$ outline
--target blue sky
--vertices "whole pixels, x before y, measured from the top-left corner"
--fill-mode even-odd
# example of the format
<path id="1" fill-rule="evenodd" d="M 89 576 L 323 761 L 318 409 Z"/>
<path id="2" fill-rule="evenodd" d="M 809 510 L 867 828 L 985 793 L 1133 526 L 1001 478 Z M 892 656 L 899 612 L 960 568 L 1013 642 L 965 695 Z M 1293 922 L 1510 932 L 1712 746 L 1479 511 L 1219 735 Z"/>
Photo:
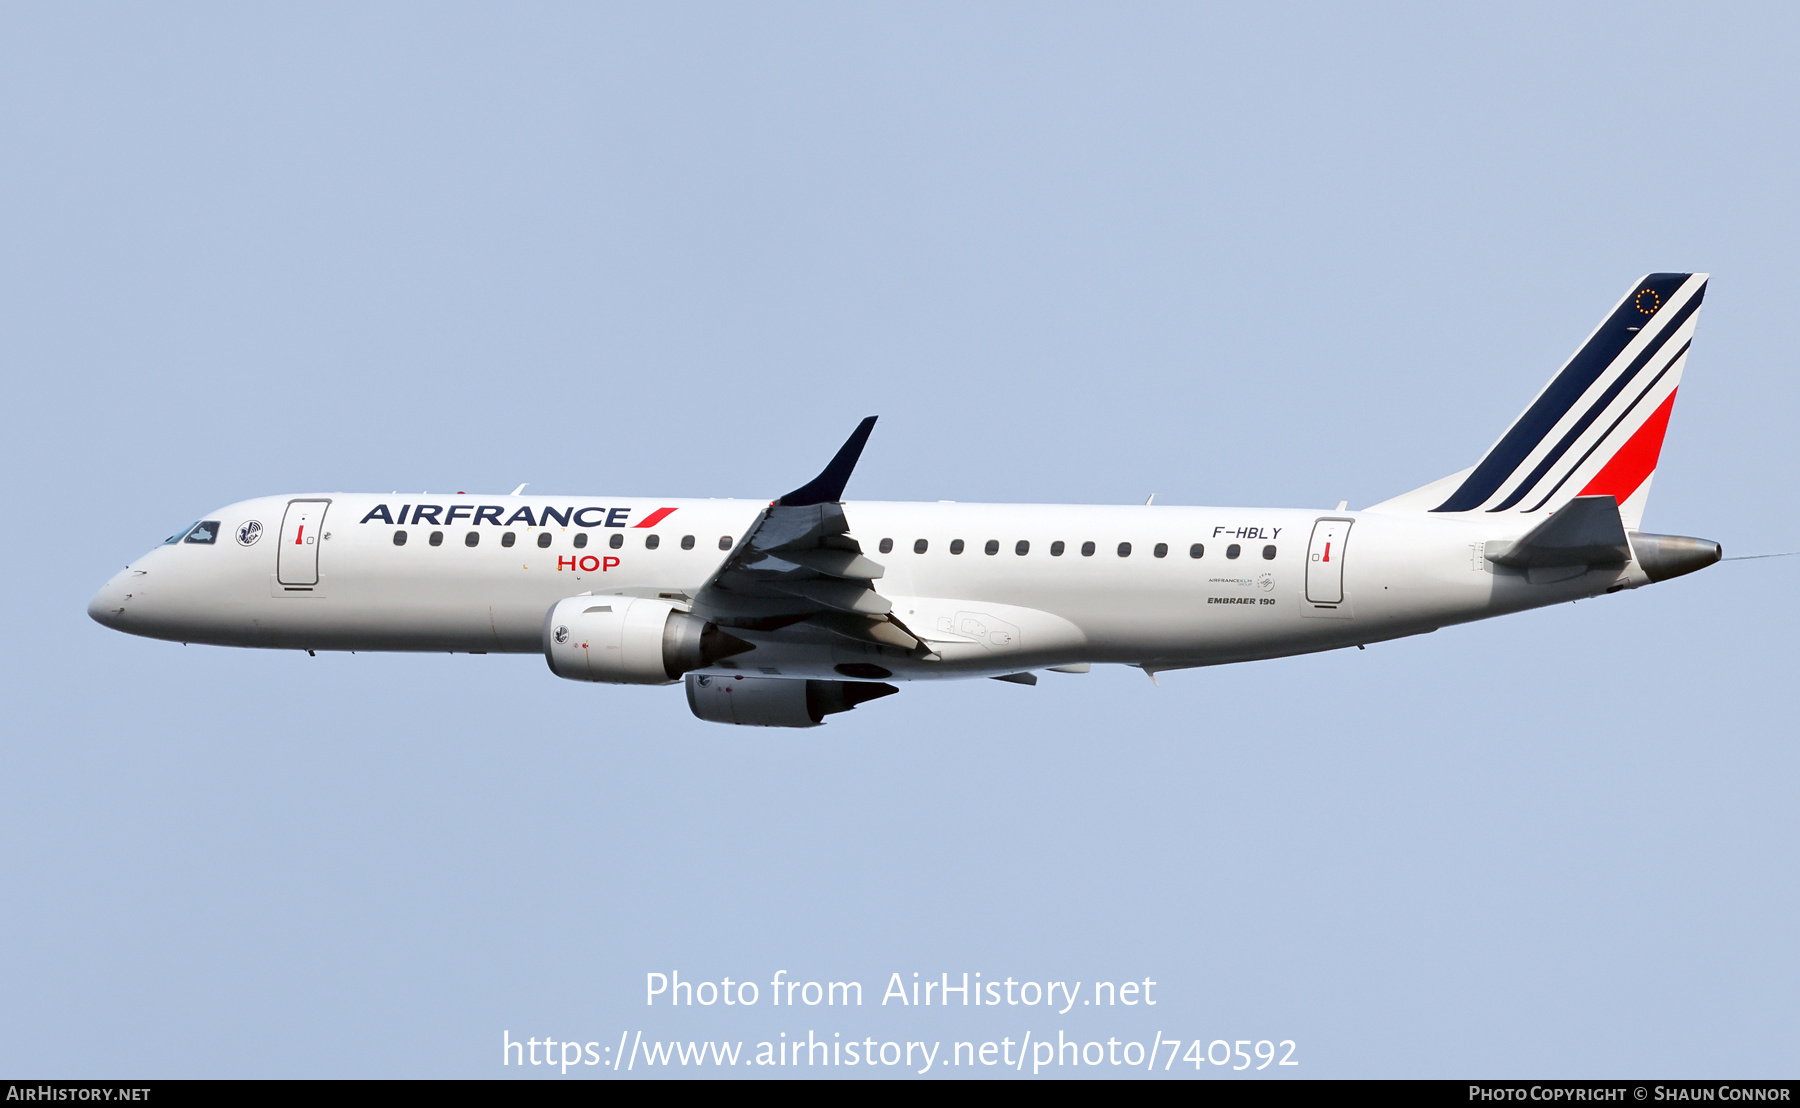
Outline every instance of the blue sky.
<path id="1" fill-rule="evenodd" d="M 1160 688 L 1133 670 L 907 690 L 805 734 L 730 730 L 692 720 L 678 690 L 575 687 L 531 657 L 349 656 L 233 651 L 128 639 L 87 620 L 85 600 L 119 566 L 216 505 L 268 492 L 409 488 L 771 497 L 810 477 L 863 414 L 883 416 L 849 491 L 859 499 L 1363 506 L 1471 464 L 1640 273 L 1670 269 L 1714 274 L 1644 525 L 1754 553 L 1800 548 L 1793 496 L 1796 23 L 1790 8 L 1637 4 L 1487 8 L 1268 6 L 35 6 L 0 14 L 0 456 L 12 478 L 16 540 L 0 548 L 14 630 L 1 648 L 0 1070 L 50 1076 L 501 1076 L 499 1037 L 799 1037 L 1295 1039 L 1303 1076 L 1791 1075 L 1799 993 L 1791 561 L 1734 562 L 1655 588 L 1351 652 L 1162 676 Z M 1155 1010 L 899 1012 L 872 1004 L 891 972 L 1041 980 L 1156 979 Z M 872 1002 L 850 1015 L 644 1008 L 645 973 L 765 981 L 860 979 Z"/>

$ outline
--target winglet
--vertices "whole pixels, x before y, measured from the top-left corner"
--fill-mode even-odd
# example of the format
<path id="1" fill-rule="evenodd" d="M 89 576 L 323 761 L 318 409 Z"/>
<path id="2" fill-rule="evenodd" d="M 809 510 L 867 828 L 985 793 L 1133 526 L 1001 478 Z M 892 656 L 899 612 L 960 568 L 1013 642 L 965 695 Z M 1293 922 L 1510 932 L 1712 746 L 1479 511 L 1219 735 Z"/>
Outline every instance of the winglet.
<path id="1" fill-rule="evenodd" d="M 863 420 L 824 470 L 809 483 L 780 498 L 776 504 L 789 507 L 815 505 L 840 501 L 849 478 L 871 433 L 877 417 L 871 416 Z"/>

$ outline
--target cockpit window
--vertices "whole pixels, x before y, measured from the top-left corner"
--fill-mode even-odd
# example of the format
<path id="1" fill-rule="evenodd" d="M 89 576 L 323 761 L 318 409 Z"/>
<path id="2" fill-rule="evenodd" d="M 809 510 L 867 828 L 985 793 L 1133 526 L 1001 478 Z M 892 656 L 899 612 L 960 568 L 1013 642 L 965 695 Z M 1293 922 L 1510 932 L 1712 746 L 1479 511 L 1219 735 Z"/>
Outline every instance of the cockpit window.
<path id="1" fill-rule="evenodd" d="M 190 544 L 200 544 L 208 545 L 216 543 L 221 521 L 213 520 L 198 522 L 185 534 L 184 542 Z"/>
<path id="2" fill-rule="evenodd" d="M 180 529 L 174 533 L 165 540 L 164 545 L 174 544 L 179 542 L 190 533 L 200 524 L 196 523 L 184 528 Z"/>

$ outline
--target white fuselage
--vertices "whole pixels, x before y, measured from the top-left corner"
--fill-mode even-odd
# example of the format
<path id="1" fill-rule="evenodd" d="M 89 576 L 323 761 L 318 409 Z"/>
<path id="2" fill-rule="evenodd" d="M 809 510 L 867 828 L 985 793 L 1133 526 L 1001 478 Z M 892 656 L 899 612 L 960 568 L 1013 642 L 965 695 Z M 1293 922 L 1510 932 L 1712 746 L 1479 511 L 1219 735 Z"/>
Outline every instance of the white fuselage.
<path id="1" fill-rule="evenodd" d="M 1648 583 L 1637 563 L 1538 583 L 1484 560 L 1482 543 L 1518 538 L 1521 522 L 1411 514 L 1193 507 L 846 502 L 842 508 L 862 552 L 886 571 L 877 584 L 897 620 L 932 647 L 932 657 L 883 662 L 896 679 L 990 675 L 1081 663 L 1127 662 L 1157 670 L 1281 656 L 1362 644 Z M 537 652 L 544 650 L 545 614 L 558 600 L 584 593 L 689 601 L 757 520 L 764 504 L 752 501 L 334 493 L 259 498 L 214 511 L 215 542 L 178 541 L 156 548 L 109 581 L 89 606 L 94 619 L 122 631 L 182 642 L 311 650 Z M 743 632 L 758 648 L 718 663 L 713 672 L 829 678 L 866 654 L 855 643 Z M 439 510 L 414 518 L 421 503 Z"/>

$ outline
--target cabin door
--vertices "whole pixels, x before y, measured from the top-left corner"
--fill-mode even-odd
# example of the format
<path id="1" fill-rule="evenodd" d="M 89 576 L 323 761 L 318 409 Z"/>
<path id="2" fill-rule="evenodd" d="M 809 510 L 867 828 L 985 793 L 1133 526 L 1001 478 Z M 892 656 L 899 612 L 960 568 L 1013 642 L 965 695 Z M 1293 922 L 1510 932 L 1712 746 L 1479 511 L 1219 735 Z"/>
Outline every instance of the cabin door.
<path id="1" fill-rule="evenodd" d="M 1306 574 L 1306 597 L 1309 603 L 1330 605 L 1343 603 L 1343 562 L 1348 533 L 1352 525 L 1352 521 L 1340 519 L 1320 519 L 1315 522 L 1309 550 Z"/>
<path id="2" fill-rule="evenodd" d="M 279 583 L 285 586 L 313 586 L 319 582 L 319 541 L 323 534 L 323 521 L 330 501 L 326 499 L 297 499 L 289 502 L 284 516 L 278 552 L 277 574 Z"/>

